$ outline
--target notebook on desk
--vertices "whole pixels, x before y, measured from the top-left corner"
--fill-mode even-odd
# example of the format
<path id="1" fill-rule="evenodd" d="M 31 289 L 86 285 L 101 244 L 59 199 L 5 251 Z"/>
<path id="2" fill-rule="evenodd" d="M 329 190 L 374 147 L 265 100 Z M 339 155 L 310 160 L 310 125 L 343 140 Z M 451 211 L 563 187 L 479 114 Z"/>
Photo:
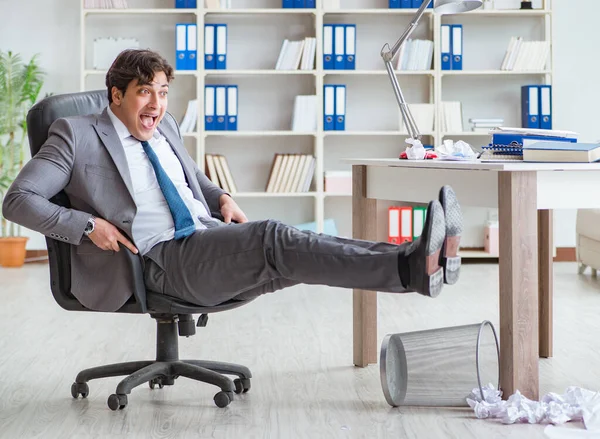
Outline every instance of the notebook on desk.
<path id="1" fill-rule="evenodd" d="M 600 160 L 600 144 L 596 143 L 570 143 L 546 141 L 542 141 L 523 147 L 523 161 L 528 162 L 545 162 L 592 163 Z"/>

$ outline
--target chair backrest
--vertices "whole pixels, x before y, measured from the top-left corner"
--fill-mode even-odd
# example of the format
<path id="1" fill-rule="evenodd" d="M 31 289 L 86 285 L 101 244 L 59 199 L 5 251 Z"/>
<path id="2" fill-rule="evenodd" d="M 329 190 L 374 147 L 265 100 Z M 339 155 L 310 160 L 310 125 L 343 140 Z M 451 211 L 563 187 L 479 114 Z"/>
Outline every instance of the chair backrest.
<path id="1" fill-rule="evenodd" d="M 28 135 L 31 155 L 35 156 L 47 139 L 50 126 L 56 120 L 63 117 L 80 116 L 100 113 L 108 104 L 107 92 L 103 90 L 96 90 L 51 96 L 44 99 L 33 106 L 28 113 L 27 118 Z M 68 310 L 79 310 L 84 311 L 88 309 L 81 305 L 71 293 L 71 265 L 70 260 L 71 244 L 52 239 L 47 237 L 46 241 L 48 249 L 51 287 L 54 298 L 61 307 Z M 119 312 L 140 313 L 146 313 L 146 300 L 145 293 L 140 292 L 136 297 L 119 310 Z M 66 193 L 62 192 L 51 199 L 53 203 L 66 207 L 71 207 Z M 132 254 L 131 265 L 140 264 L 138 257 Z M 143 277 L 141 280 L 143 288 Z"/>

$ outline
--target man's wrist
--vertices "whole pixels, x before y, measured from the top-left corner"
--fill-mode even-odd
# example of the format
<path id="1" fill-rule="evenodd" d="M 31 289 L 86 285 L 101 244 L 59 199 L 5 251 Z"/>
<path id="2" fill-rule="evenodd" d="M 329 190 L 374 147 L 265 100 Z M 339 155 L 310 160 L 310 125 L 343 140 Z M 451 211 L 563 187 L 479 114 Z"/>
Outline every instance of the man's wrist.
<path id="1" fill-rule="evenodd" d="M 226 193 L 221 195 L 219 200 L 220 202 L 220 207 L 224 206 L 223 205 L 231 200 L 233 200 L 231 196 L 228 194 Z"/>

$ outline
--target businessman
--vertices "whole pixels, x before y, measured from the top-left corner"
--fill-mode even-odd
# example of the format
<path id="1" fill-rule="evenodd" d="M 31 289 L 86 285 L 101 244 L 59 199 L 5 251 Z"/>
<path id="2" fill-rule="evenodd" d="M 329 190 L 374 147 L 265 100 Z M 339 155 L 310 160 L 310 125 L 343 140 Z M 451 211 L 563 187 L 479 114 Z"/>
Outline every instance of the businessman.
<path id="1" fill-rule="evenodd" d="M 445 283 L 456 283 L 461 261 L 457 254 L 462 226 L 461 211 L 452 188 L 442 187 L 438 198 L 429 203 L 422 236 L 414 242 L 401 245 L 346 239 L 303 231 L 274 220 L 249 221 L 233 199 L 201 172 L 184 148 L 178 125 L 167 112 L 169 85 L 173 79 L 173 68 L 158 54 L 148 50 L 126 50 L 118 56 L 106 75 L 108 105 L 101 114 L 59 119 L 51 125 L 48 139 L 37 154 L 25 165 L 5 196 L 2 213 L 9 220 L 53 238 L 73 244 L 71 291 L 83 305 L 93 310 L 112 311 L 119 309 L 133 294 L 132 277 L 124 258 L 124 252 L 133 252 L 141 258 L 147 288 L 200 305 L 210 306 L 234 299 L 248 299 L 300 283 L 393 292 L 414 292 L 433 297 L 437 296 Z M 70 200 L 69 209 L 48 201 L 63 189 Z"/>

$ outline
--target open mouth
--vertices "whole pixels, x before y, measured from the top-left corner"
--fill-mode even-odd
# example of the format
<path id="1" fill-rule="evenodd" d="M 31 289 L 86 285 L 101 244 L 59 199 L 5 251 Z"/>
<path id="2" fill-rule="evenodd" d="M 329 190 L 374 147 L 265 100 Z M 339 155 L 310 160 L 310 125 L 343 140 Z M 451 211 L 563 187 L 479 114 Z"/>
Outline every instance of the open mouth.
<path id="1" fill-rule="evenodd" d="M 141 122 L 144 128 L 148 129 L 152 129 L 155 125 L 158 118 L 158 116 L 156 116 L 149 114 L 142 114 L 140 117 Z"/>

